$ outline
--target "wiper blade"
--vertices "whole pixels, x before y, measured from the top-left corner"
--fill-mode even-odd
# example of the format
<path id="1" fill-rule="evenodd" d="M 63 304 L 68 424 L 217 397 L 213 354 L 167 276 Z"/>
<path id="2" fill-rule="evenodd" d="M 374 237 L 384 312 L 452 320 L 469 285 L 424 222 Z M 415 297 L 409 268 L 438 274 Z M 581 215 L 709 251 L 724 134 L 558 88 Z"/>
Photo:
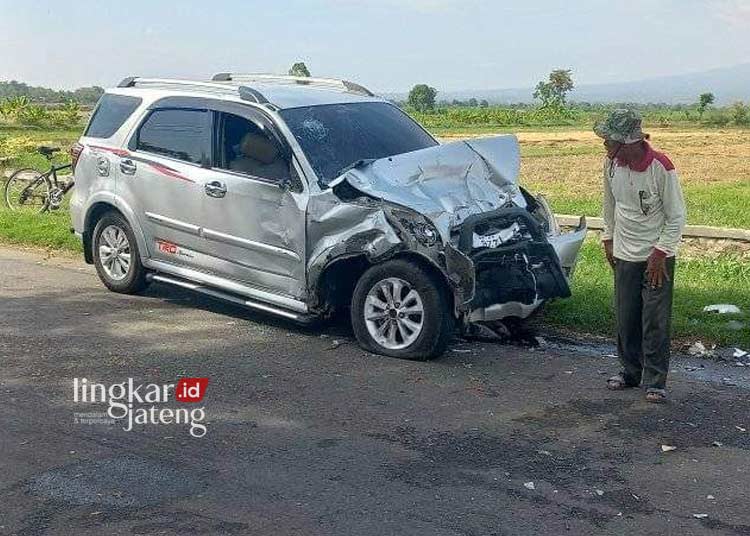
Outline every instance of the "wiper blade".
<path id="1" fill-rule="evenodd" d="M 349 171 L 358 167 L 369 164 L 375 161 L 375 158 L 370 158 L 368 159 L 360 159 L 344 167 L 336 173 L 334 177 L 337 178 Z"/>

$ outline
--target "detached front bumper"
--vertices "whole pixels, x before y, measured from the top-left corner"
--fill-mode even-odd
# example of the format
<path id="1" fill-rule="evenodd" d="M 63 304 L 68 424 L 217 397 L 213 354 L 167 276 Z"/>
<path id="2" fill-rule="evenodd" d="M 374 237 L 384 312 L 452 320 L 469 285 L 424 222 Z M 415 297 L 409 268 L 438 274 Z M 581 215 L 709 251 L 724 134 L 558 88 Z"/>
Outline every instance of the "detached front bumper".
<path id="1" fill-rule="evenodd" d="M 468 245 L 468 233 L 474 234 L 476 228 L 488 220 L 470 222 L 462 232 L 461 248 L 473 262 L 475 270 L 475 286 L 474 297 L 468 305 L 468 322 L 492 321 L 510 317 L 527 318 L 545 301 L 554 298 L 570 296 L 569 279 L 574 272 L 580 248 L 587 233 L 586 220 L 582 217 L 577 228 L 573 232 L 562 233 L 555 229 L 546 234 L 525 209 L 506 209 L 493 215 L 489 219 L 500 218 L 503 223 L 519 222 L 528 238 L 490 249 L 485 248 L 474 252 Z"/>

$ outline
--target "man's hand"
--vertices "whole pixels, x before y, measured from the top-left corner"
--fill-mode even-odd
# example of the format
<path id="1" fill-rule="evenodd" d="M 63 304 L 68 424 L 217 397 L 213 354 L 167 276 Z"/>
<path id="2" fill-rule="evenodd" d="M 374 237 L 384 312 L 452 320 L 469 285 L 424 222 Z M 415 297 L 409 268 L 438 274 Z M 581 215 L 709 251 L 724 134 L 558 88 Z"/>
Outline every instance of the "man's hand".
<path id="1" fill-rule="evenodd" d="M 615 265 L 615 259 L 613 253 L 613 240 L 604 240 L 603 245 L 605 252 L 606 258 L 612 269 L 614 269 Z"/>
<path id="2" fill-rule="evenodd" d="M 652 288 L 661 288 L 664 282 L 669 280 L 666 263 L 666 253 L 658 249 L 654 249 L 648 258 L 647 264 L 646 275 L 648 281 Z"/>

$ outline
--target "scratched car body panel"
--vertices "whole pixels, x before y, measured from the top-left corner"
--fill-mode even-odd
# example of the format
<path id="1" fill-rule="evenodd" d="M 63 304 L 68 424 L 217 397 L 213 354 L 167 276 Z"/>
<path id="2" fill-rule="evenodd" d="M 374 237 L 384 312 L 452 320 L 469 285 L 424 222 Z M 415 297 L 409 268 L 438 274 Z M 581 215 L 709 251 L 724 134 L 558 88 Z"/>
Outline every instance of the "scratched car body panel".
<path id="1" fill-rule="evenodd" d="M 519 185 L 520 150 L 516 136 L 499 136 L 440 144 L 403 112 L 354 83 L 244 76 L 209 83 L 161 80 L 131 80 L 106 94 L 80 142 L 75 171 L 78 188 L 71 202 L 72 222 L 83 240 L 86 259 L 95 264 L 104 283 L 113 290 L 131 293 L 150 280 L 172 284 L 299 321 L 325 317 L 340 308 L 351 308 L 355 334 L 364 348 L 383 354 L 413 358 L 432 357 L 444 349 L 447 330 L 510 317 L 528 318 L 544 301 L 570 295 L 569 283 L 586 230 L 584 218 L 573 232 L 561 232 L 544 198 L 532 196 Z M 105 241 L 114 236 L 132 238 L 126 247 Z M 430 346 L 428 339 L 437 337 L 442 343 Z M 131 251 L 137 251 L 138 263 L 132 262 Z M 377 272 L 379 280 L 364 285 Z"/>

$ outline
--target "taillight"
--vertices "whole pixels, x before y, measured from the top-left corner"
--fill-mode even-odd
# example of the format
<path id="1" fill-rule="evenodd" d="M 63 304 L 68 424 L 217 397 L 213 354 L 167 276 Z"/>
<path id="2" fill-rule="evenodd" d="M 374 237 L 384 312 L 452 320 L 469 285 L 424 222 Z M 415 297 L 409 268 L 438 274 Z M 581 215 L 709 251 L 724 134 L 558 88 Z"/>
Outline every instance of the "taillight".
<path id="1" fill-rule="evenodd" d="M 72 171 L 74 172 L 79 158 L 82 152 L 83 152 L 84 146 L 77 142 L 70 148 L 70 153 L 72 161 Z"/>

